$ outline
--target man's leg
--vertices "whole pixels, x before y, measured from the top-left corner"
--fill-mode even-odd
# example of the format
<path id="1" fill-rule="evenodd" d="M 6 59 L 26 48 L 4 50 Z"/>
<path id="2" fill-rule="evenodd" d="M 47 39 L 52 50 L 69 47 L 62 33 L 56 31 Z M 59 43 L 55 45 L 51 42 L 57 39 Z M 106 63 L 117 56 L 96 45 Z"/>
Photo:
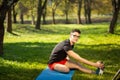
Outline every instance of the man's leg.
<path id="1" fill-rule="evenodd" d="M 54 66 L 54 70 L 61 72 L 63 72 L 68 73 L 69 72 L 69 68 L 65 65 L 61 64 L 55 64 Z"/>
<path id="2" fill-rule="evenodd" d="M 77 69 L 83 72 L 88 73 L 95 74 L 95 72 L 83 66 L 79 63 L 69 60 L 64 64 L 66 65 L 60 64 L 55 64 L 54 66 L 54 70 L 61 72 L 65 72 L 65 73 L 69 72 L 70 69 Z"/>
<path id="3" fill-rule="evenodd" d="M 88 73 L 95 74 L 95 72 L 83 66 L 79 63 L 69 60 L 64 64 L 69 68 L 71 69 L 74 68 L 72 69 L 77 69 L 83 72 Z"/>

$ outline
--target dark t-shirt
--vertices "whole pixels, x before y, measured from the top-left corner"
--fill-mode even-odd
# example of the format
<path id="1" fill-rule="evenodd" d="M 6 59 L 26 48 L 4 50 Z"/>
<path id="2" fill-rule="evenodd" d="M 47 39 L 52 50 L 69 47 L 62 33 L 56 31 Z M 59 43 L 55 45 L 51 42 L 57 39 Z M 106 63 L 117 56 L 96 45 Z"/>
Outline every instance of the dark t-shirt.
<path id="1" fill-rule="evenodd" d="M 50 56 L 50 58 L 48 62 L 48 64 L 51 64 L 55 62 L 58 62 L 66 58 L 67 56 L 67 51 L 72 50 L 74 46 L 75 45 L 70 45 L 70 40 L 69 39 L 64 41 L 63 41 L 57 44 L 54 48 Z"/>

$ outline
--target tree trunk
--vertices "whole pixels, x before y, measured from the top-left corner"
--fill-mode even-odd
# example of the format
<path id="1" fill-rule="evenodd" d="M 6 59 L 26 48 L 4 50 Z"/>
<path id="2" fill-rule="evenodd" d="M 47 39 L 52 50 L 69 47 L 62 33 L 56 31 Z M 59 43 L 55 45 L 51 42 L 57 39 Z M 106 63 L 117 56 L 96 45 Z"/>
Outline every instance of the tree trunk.
<path id="1" fill-rule="evenodd" d="M 47 0 L 44 1 L 43 6 L 42 4 L 42 0 L 38 0 L 37 15 L 37 19 L 35 28 L 37 29 L 41 29 L 41 25 L 40 27 L 41 23 L 41 18 L 43 10 L 44 9 L 47 2 Z"/>
<path id="2" fill-rule="evenodd" d="M 36 26 L 35 28 L 37 29 L 41 29 L 41 14 L 39 13 L 37 13 L 37 17 Z"/>
<path id="3" fill-rule="evenodd" d="M 68 11 L 65 12 L 66 18 L 66 24 L 70 23 L 69 22 L 68 17 Z"/>
<path id="4" fill-rule="evenodd" d="M 116 25 L 119 13 L 120 7 L 120 0 L 116 1 L 117 0 L 112 0 L 113 8 L 113 15 L 110 25 L 109 29 L 109 33 L 115 34 L 114 33 L 114 29 Z"/>
<path id="5" fill-rule="evenodd" d="M 46 14 L 47 13 L 43 14 L 43 24 L 46 24 Z"/>
<path id="6" fill-rule="evenodd" d="M 65 0 L 65 10 L 66 20 L 66 24 L 68 24 L 69 23 L 68 16 L 69 9 L 70 5 L 69 7 L 70 3 L 68 0 Z"/>
<path id="7" fill-rule="evenodd" d="M 85 22 L 88 24 L 92 23 L 91 22 L 91 0 L 84 0 L 84 10 L 85 14 L 84 12 L 85 18 Z"/>
<path id="8" fill-rule="evenodd" d="M 5 6 L 5 1 L 4 3 L 3 1 L 2 6 L 0 6 L 0 55 L 3 55 L 4 54 L 3 47 L 4 35 L 4 21 L 6 16 L 7 10 Z"/>
<path id="9" fill-rule="evenodd" d="M 78 17 L 77 23 L 80 24 L 82 23 L 81 18 L 81 12 L 82 4 L 82 0 L 78 0 L 78 15 L 77 13 Z"/>
<path id="10" fill-rule="evenodd" d="M 60 0 L 51 0 L 52 12 L 52 24 L 53 24 L 57 23 L 55 21 L 55 12 L 60 3 Z M 52 3 L 53 3 L 53 4 L 52 5 Z"/>
<path id="11" fill-rule="evenodd" d="M 11 7 L 8 11 L 7 16 L 7 32 L 12 33 L 12 18 L 11 11 Z"/>
<path id="12" fill-rule="evenodd" d="M 115 28 L 118 16 L 118 13 L 120 12 L 116 11 L 113 13 L 113 17 L 111 21 L 109 29 L 109 33 L 115 34 L 114 33 L 114 28 Z"/>
<path id="13" fill-rule="evenodd" d="M 13 5 L 13 23 L 17 23 L 17 17 L 16 19 L 17 15 L 17 14 L 15 10 L 15 5 Z"/>
<path id="14" fill-rule="evenodd" d="M 24 24 L 24 17 L 22 11 L 20 14 L 20 18 L 21 22 L 19 23 Z"/>
<path id="15" fill-rule="evenodd" d="M 92 23 L 91 20 L 91 0 L 88 0 L 87 4 L 88 3 L 87 7 L 89 8 L 87 8 L 88 14 L 88 23 L 91 24 Z"/>
<path id="16" fill-rule="evenodd" d="M 87 14 L 87 5 L 86 0 L 84 0 L 84 11 L 85 21 L 86 25 L 88 23 Z"/>
<path id="17" fill-rule="evenodd" d="M 1 2 L 0 9 L 0 55 L 3 55 L 4 53 L 3 48 L 4 34 L 4 22 L 6 15 L 7 12 L 12 5 L 18 1 L 19 0 L 12 0 L 6 1 L 8 0 L 4 0 Z"/>
<path id="18" fill-rule="evenodd" d="M 38 4 L 37 11 L 37 19 L 35 28 L 38 29 L 40 29 L 41 21 L 42 9 L 41 11 L 42 7 L 41 9 L 42 3 L 42 1 L 40 0 L 38 0 Z"/>
<path id="19" fill-rule="evenodd" d="M 46 5 L 43 11 L 43 24 L 46 24 L 46 13 L 47 7 L 46 6 L 48 5 Z"/>
<path id="20" fill-rule="evenodd" d="M 32 19 L 31 23 L 32 23 L 33 26 L 35 23 L 35 16 L 33 15 L 31 15 Z"/>
<path id="21" fill-rule="evenodd" d="M 4 20 L 5 16 L 1 11 L 0 16 L 0 55 L 3 55 L 4 51 L 3 53 L 3 47 L 4 35 Z M 1 15 L 2 15 L 2 16 L 1 17 Z"/>
<path id="22" fill-rule="evenodd" d="M 55 11 L 56 10 L 52 9 L 52 15 L 53 17 L 52 24 L 55 24 Z"/>

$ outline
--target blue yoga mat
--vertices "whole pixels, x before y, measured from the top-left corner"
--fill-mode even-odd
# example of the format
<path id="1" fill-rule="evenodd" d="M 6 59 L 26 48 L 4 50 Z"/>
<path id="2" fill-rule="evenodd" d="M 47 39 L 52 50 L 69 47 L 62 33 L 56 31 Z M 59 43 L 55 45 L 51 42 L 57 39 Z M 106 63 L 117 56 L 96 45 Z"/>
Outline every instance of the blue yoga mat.
<path id="1" fill-rule="evenodd" d="M 70 72 L 68 73 L 62 73 L 55 71 L 51 70 L 48 68 L 47 68 L 41 72 L 36 79 L 37 80 L 72 80 L 72 77 L 74 73 L 74 70 L 70 70 Z"/>

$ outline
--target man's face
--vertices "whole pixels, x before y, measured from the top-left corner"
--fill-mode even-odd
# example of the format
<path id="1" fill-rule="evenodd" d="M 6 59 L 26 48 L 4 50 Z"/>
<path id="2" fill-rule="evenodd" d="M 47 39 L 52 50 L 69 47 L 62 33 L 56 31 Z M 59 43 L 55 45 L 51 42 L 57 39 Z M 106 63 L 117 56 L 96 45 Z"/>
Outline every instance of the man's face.
<path id="1" fill-rule="evenodd" d="M 77 32 L 73 32 L 72 34 L 71 32 L 70 39 L 73 43 L 76 43 L 78 40 L 80 36 L 81 35 Z"/>

